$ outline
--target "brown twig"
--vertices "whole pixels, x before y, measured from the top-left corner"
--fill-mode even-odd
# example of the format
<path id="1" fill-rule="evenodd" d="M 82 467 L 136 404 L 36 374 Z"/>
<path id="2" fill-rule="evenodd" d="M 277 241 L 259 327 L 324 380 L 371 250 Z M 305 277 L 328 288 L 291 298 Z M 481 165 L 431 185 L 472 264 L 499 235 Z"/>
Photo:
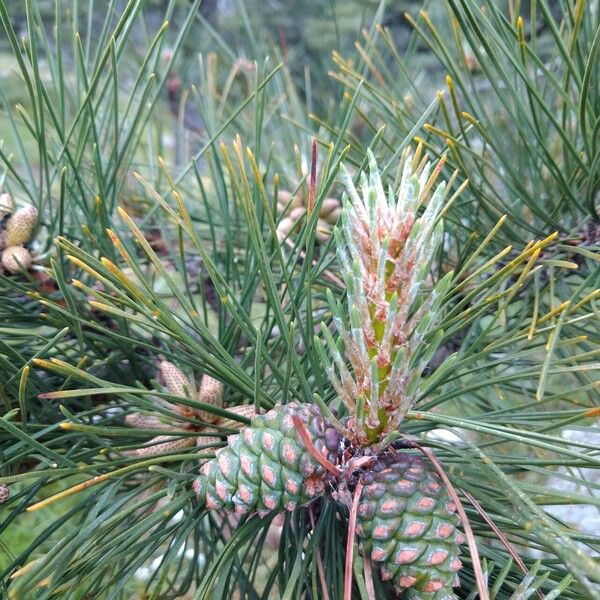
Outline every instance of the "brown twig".
<path id="1" fill-rule="evenodd" d="M 364 484 L 359 481 L 355 490 L 349 517 L 348 531 L 346 547 L 346 552 L 344 578 L 344 591 L 343 600 L 351 600 L 352 594 L 352 586 L 353 560 L 355 533 L 358 509 L 360 498 Z"/>
<path id="2" fill-rule="evenodd" d="M 312 442 L 311 438 L 303 422 L 297 415 L 293 415 L 292 420 L 306 448 L 315 459 L 327 470 L 337 477 L 340 475 L 340 471 L 320 452 L 316 448 Z"/>
<path id="3" fill-rule="evenodd" d="M 496 535 L 525 575 L 528 573 L 528 569 L 524 562 L 501 530 L 500 530 L 480 504 L 471 494 L 461 489 L 461 491 Z M 536 592 L 540 600 L 544 599 L 543 593 L 538 589 Z"/>
<path id="4" fill-rule="evenodd" d="M 326 580 L 320 550 L 316 547 L 316 554 L 317 568 L 322 591 L 322 596 L 323 600 L 330 600 L 330 597 L 327 588 Z M 315 527 L 315 520 L 313 512 L 313 507 L 309 505 L 309 515 L 313 531 Z"/>
<path id="5" fill-rule="evenodd" d="M 363 565 L 365 580 L 365 584 L 368 600 L 376 600 L 375 591 L 373 581 L 372 568 L 372 564 L 371 559 L 364 555 L 363 560 Z"/>
<path id="6" fill-rule="evenodd" d="M 489 594 L 482 569 L 475 539 L 471 526 L 463 506 L 456 491 L 444 471 L 440 462 L 430 450 L 413 441 L 413 445 L 429 459 L 446 486 L 447 490 L 455 504 L 459 515 L 468 544 L 471 557 L 480 600 L 489 600 Z"/>

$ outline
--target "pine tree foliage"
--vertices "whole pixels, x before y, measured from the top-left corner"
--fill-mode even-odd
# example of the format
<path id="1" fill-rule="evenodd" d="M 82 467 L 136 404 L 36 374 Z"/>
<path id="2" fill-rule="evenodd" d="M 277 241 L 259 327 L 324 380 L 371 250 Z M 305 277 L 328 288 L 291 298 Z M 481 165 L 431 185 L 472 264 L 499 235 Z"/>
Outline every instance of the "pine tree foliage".
<path id="1" fill-rule="evenodd" d="M 30 270 L 0 275 L 0 534 L 0 593 L 9 598 L 343 598 L 349 511 L 329 495 L 277 516 L 210 510 L 192 488 L 201 468 L 249 419 L 278 405 L 316 405 L 338 422 L 351 415 L 344 378 L 354 367 L 343 346 L 361 317 L 360 270 L 343 253 L 356 250 L 341 243 L 347 221 L 338 221 L 340 234 L 322 233 L 320 219 L 329 200 L 342 201 L 345 188 L 363 192 L 371 175 L 395 194 L 403 182 L 408 148 L 439 164 L 446 187 L 414 211 L 415 220 L 432 218 L 431 260 L 421 268 L 407 318 L 430 311 L 409 366 L 421 375 L 406 383 L 402 423 L 386 433 L 417 442 L 434 453 L 463 504 L 480 556 L 476 566 L 466 543 L 461 544 L 460 598 L 477 598 L 477 579 L 483 580 L 489 598 L 600 598 L 599 535 L 569 517 L 597 507 L 598 347 L 599 216 L 600 12 L 597 1 L 506 3 L 448 0 L 408 17 L 414 31 L 407 46 L 397 47 L 383 4 L 374 11 L 353 55 L 333 54 L 336 103 L 313 102 L 305 78 L 299 89 L 281 48 L 270 47 L 255 24 L 246 23 L 251 60 L 237 55 L 198 12 L 198 3 L 167 2 L 158 24 L 145 1 L 115 2 L 79 14 L 78 3 L 56 1 L 52 26 L 43 20 L 39 2 L 26 1 L 26 36 L 14 29 L 12 3 L 0 0 L 0 16 L 17 74 L 0 88 L 0 185 L 20 207 L 34 206 L 39 217 L 25 246 L 33 259 Z M 357 538 L 353 559 L 353 598 L 395 597 Z M 174 70 L 200 34 L 215 40 L 220 52 L 193 58 L 196 85 L 174 103 L 168 92 Z M 282 225 L 300 196 L 306 206 L 282 240 Z M 215 379 L 222 384 L 222 398 L 215 402 L 201 384 Z M 184 375 L 179 385 L 160 369 L 167 362 Z M 28 541 L 11 548 L 11 534 L 27 527 Z M 203 126 L 191 133 L 185 122 L 196 112 Z M 10 101 L 12 81 L 18 82 L 19 102 Z M 423 66 L 423 49 L 437 58 Z"/>

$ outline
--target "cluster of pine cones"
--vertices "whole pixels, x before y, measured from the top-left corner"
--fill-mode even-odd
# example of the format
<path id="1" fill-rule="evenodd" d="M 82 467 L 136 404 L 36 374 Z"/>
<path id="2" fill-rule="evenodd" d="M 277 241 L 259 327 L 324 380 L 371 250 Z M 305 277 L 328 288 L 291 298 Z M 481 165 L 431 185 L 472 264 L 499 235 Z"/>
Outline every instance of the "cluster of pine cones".
<path id="1" fill-rule="evenodd" d="M 146 445 L 128 453 L 138 457 L 174 452 L 197 445 L 203 450 L 216 449 L 214 458 L 204 458 L 193 487 L 205 509 L 230 511 L 238 516 L 290 511 L 327 496 L 349 510 L 349 533 L 354 530 L 365 558 L 375 564 L 382 580 L 390 580 L 404 597 L 416 600 L 454 600 L 461 565 L 460 545 L 465 541 L 455 503 L 435 465 L 410 444 L 398 444 L 400 423 L 417 398 L 422 373 L 436 347 L 426 335 L 439 320 L 452 273 L 432 285 L 428 280 L 429 269 L 443 241 L 442 211 L 447 192 L 444 182 L 435 184 L 443 164 L 432 166 L 420 145 L 413 156 L 407 149 L 401 156 L 399 190 L 386 193 L 373 155 L 369 152 L 369 173 L 361 173 L 361 195 L 344 169 L 341 177 L 348 193 L 340 201 L 326 198 L 319 205 L 318 233 L 324 241 L 335 235 L 338 263 L 346 292 L 345 307 L 330 294 L 328 300 L 338 340 L 334 340 L 327 323 L 322 323 L 322 342 L 315 340 L 322 365 L 346 410 L 340 418 L 322 402 L 281 404 L 258 416 L 251 405 L 229 408 L 231 419 L 223 416 L 223 384 L 205 373 L 199 386 L 166 359 L 159 362 L 159 379 L 172 396 L 156 400 L 161 415 L 134 413 L 125 416 L 126 425 L 161 431 Z M 278 197 L 280 220 L 276 235 L 282 243 L 301 226 L 307 208 L 301 196 L 282 193 Z M 228 436 L 224 447 L 221 439 L 233 430 L 238 432 Z M 240 421 L 251 421 L 240 429 Z M 220 410 L 209 411 L 207 404 Z"/>
<path id="2" fill-rule="evenodd" d="M 32 233 L 38 218 L 37 209 L 32 205 L 27 205 L 15 210 L 14 200 L 10 194 L 3 192 L 0 196 L 0 249 L 1 253 L 0 264 L 0 272 L 5 270 L 11 273 L 16 273 L 23 269 L 29 269 L 32 262 L 32 255 L 26 246 L 31 240 Z"/>
<path id="3" fill-rule="evenodd" d="M 420 145 L 414 155 L 405 150 L 400 163 L 401 182 L 396 195 L 390 190 L 386 193 L 373 155 L 369 152 L 369 173 L 360 174 L 362 195 L 355 187 L 352 177 L 342 169 L 347 194 L 342 201 L 324 199 L 319 215 L 335 238 L 338 262 L 346 292 L 346 307 L 329 295 L 332 319 L 341 343 L 334 340 L 328 326 L 322 322 L 323 338 L 331 357 L 316 343 L 324 368 L 348 415 L 340 420 L 323 404 L 280 404 L 228 439 L 228 446 L 217 450 L 215 458 L 203 464 L 193 487 L 208 510 L 223 509 L 239 514 L 291 510 L 326 495 L 350 509 L 349 532 L 354 525 L 364 556 L 378 566 L 381 580 L 392 580 L 398 590 L 414 600 L 453 600 L 461 564 L 459 547 L 464 541 L 455 504 L 434 465 L 412 448 L 395 446 L 401 421 L 416 399 L 421 375 L 436 346 L 424 336 L 438 321 L 452 274 L 430 287 L 426 276 L 443 239 L 442 211 L 447 193 L 445 182 L 435 184 L 443 164 L 432 166 Z M 293 210 L 279 223 L 278 237 L 285 240 L 305 210 L 300 197 L 287 199 Z"/>
<path id="4" fill-rule="evenodd" d="M 356 535 L 361 539 L 363 554 L 378 565 L 382 580 L 391 579 L 399 590 L 405 590 L 409 597 L 425 600 L 448 600 L 456 598 L 451 589 L 459 583 L 457 573 L 461 567 L 459 545 L 464 541 L 455 507 L 442 481 L 430 463 L 414 452 L 391 447 L 380 453 L 370 453 L 369 448 L 357 448 L 330 424 L 317 405 L 290 403 L 258 416 L 251 405 L 228 408 L 234 414 L 251 420 L 251 425 L 227 438 L 228 446 L 216 450 L 216 456 L 203 464 L 200 475 L 194 483 L 195 492 L 209 510 L 222 509 L 241 515 L 256 512 L 262 516 L 272 512 L 290 511 L 326 495 L 349 507 L 359 481 L 362 487 L 357 514 Z M 182 418 L 169 421 L 152 414 L 131 413 L 124 418 L 127 425 L 143 429 L 163 430 L 164 434 L 152 438 L 147 446 L 131 451 L 132 455 L 142 458 L 179 451 L 196 445 L 210 449 L 221 445 L 222 429 L 240 429 L 240 422 L 183 404 L 160 400 L 163 407 Z M 158 365 L 159 378 L 167 391 L 176 396 L 223 408 L 223 384 L 205 373 L 196 391 L 195 382 L 169 361 L 161 360 Z M 333 473 L 322 465 L 319 458 L 334 467 Z M 193 431 L 198 435 L 181 437 L 181 431 Z M 205 425 L 193 425 L 193 421 L 201 421 Z"/>
<path id="5" fill-rule="evenodd" d="M 369 456 L 368 450 L 362 450 L 363 455 L 353 453 L 356 449 L 329 424 L 316 405 L 290 403 L 258 416 L 238 434 L 228 437 L 228 446 L 217 451 L 215 459 L 206 462 L 194 484 L 195 490 L 208 509 L 226 509 L 239 515 L 254 512 L 264 515 L 272 511 L 292 510 L 326 494 L 348 506 L 359 480 L 363 486 L 359 504 L 356 532 L 362 543 L 363 554 L 380 566 L 381 579 L 392 579 L 398 590 L 405 590 L 409 597 L 425 600 L 448 600 L 456 598 L 451 589 L 458 584 L 457 573 L 461 567 L 459 546 L 464 540 L 455 506 L 439 476 L 430 463 L 411 451 L 399 451 L 392 447 L 378 455 Z M 318 461 L 319 455 L 331 463 L 339 474 L 335 476 Z M 312 449 L 307 446 L 301 430 L 308 433 Z"/>
<path id="6" fill-rule="evenodd" d="M 301 227 L 302 220 L 305 216 L 307 212 L 307 203 L 301 189 L 298 189 L 294 195 L 289 190 L 280 190 L 278 195 L 277 214 L 283 216 L 277 227 L 277 235 L 280 242 L 284 241 Z M 318 240 L 324 243 L 328 241 L 332 234 L 332 230 L 340 215 L 341 211 L 341 205 L 340 201 L 334 198 L 325 198 L 321 205 L 316 227 L 315 234 Z"/>
<path id="7" fill-rule="evenodd" d="M 125 418 L 125 424 L 133 428 L 165 431 L 164 433 L 151 439 L 147 445 L 125 453 L 125 454 L 143 458 L 181 451 L 196 445 L 209 449 L 221 444 L 221 430 L 239 429 L 241 425 L 240 421 L 218 415 L 184 404 L 156 399 L 165 411 L 178 416 L 173 419 L 162 418 L 154 414 L 130 413 Z M 175 364 L 163 359 L 158 362 L 158 378 L 169 393 L 183 399 L 188 399 L 224 409 L 223 398 L 224 384 L 205 373 L 197 390 L 194 379 L 188 378 Z M 256 415 L 253 405 L 244 405 L 228 408 L 227 411 L 245 419 L 253 419 Z M 181 433 L 193 433 L 197 434 L 182 436 Z"/>

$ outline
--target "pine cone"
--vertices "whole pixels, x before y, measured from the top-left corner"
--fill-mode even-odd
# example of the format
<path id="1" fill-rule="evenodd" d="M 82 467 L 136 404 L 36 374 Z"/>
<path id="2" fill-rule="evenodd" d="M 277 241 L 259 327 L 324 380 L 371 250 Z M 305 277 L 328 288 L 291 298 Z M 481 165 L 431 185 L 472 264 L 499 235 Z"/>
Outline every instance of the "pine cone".
<path id="1" fill-rule="evenodd" d="M 195 391 L 189 379 L 185 376 L 181 370 L 172 363 L 165 360 L 159 361 L 159 372 L 163 382 L 171 394 L 182 397 L 193 397 Z"/>
<path id="2" fill-rule="evenodd" d="M 381 577 L 385 580 L 393 579 L 397 587 L 402 591 L 406 590 L 407 597 L 422 600 L 446 600 L 457 599 L 451 589 L 458 584 L 457 572 L 461 567 L 458 544 L 464 542 L 464 535 L 458 530 L 459 520 L 456 510 L 443 482 L 430 464 L 421 457 L 408 453 L 390 454 L 381 457 L 371 476 L 371 480 L 364 488 L 358 509 L 357 534 L 362 540 L 363 550 L 375 562 L 381 564 Z"/>
<path id="3" fill-rule="evenodd" d="M 17 210 L 7 221 L 5 231 L 5 242 L 6 246 L 19 246 L 25 244 L 30 241 L 31 234 L 38 217 L 37 209 L 32 205 L 28 205 Z"/>
<path id="4" fill-rule="evenodd" d="M 209 509 L 223 508 L 241 514 L 257 510 L 262 515 L 274 510 L 290 510 L 313 499 L 324 491 L 327 477 L 326 471 L 306 448 L 293 421 L 294 416 L 298 417 L 304 424 L 316 449 L 331 461 L 335 463 L 339 436 L 336 442 L 328 429 L 320 410 L 314 405 L 300 405 L 292 403 L 282 406 L 277 406 L 269 412 L 254 419 L 251 426 L 243 428 L 240 433 L 229 437 L 228 446 L 217 451 L 216 457 L 203 465 L 201 474 L 194 483 L 194 489 Z"/>
<path id="5" fill-rule="evenodd" d="M 196 442 L 193 437 L 188 437 L 178 438 L 173 435 L 161 435 L 151 439 L 151 445 L 122 453 L 126 456 L 133 456 L 143 458 L 147 458 L 182 451 L 194 446 Z"/>
<path id="6" fill-rule="evenodd" d="M 154 429 L 161 430 L 163 429 L 168 430 L 172 429 L 172 426 L 166 423 L 156 416 L 152 415 L 147 415 L 140 413 L 129 413 L 124 420 L 127 426 L 140 429 Z"/>
<path id="7" fill-rule="evenodd" d="M 1 256 L 1 263 L 10 273 L 16 273 L 23 269 L 27 269 L 31 266 L 32 258 L 28 250 L 20 246 L 12 246 L 12 245 L 4 249 Z"/>
<path id="8" fill-rule="evenodd" d="M 228 407 L 227 410 L 233 413 L 251 420 L 255 419 L 257 415 L 255 410 L 254 405 L 240 405 L 233 407 Z M 216 424 L 221 428 L 238 429 L 242 426 L 241 425 L 240 421 L 228 418 L 220 417 Z"/>
<path id="9" fill-rule="evenodd" d="M 216 379 L 206 374 L 202 378 L 198 395 L 199 401 L 221 408 L 223 407 L 223 402 L 224 384 Z M 201 419 L 210 423 L 213 423 L 219 420 L 219 416 L 207 411 L 198 410 L 196 412 L 196 416 Z"/>
<path id="10" fill-rule="evenodd" d="M 10 489 L 7 485 L 3 484 L 0 484 L 0 504 L 1 504 L 7 501 L 10 497 Z"/>

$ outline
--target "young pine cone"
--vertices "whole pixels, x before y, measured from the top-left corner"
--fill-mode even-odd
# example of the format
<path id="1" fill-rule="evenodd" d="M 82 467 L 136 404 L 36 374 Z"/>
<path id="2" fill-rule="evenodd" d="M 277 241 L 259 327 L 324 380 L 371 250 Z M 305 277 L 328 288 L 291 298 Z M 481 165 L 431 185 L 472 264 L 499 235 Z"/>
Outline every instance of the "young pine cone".
<path id="1" fill-rule="evenodd" d="M 457 528 L 459 524 L 456 508 L 449 495 L 443 482 L 430 463 L 421 457 L 408 453 L 382 455 L 370 482 L 364 487 L 358 508 L 357 535 L 362 539 L 363 551 L 376 563 L 380 563 L 382 579 L 392 579 L 397 587 L 406 593 L 406 597 L 422 600 L 456 600 L 452 588 L 458 585 L 457 573 L 461 567 L 458 544 L 464 542 L 464 536 Z"/>
<path id="2" fill-rule="evenodd" d="M 15 203 L 11 195 L 7 193 L 1 193 L 0 200 L 0 272 L 5 269 L 9 272 L 14 274 L 23 269 L 29 269 L 32 262 L 32 257 L 28 249 L 23 246 L 29 242 L 38 217 L 37 209 L 32 205 L 28 205 L 19 209 L 14 212 Z"/>
<path id="3" fill-rule="evenodd" d="M 201 381 L 199 392 L 196 392 L 194 381 L 187 378 L 179 368 L 169 361 L 164 360 L 159 363 L 160 376 L 170 393 L 182 397 L 194 398 L 197 396 L 200 401 L 221 408 L 223 407 L 223 397 L 224 387 L 223 383 L 208 375 L 204 375 Z M 214 423 L 219 419 L 218 415 L 191 407 L 180 403 L 177 407 L 178 412 L 184 417 L 193 419 L 198 418 L 210 423 Z"/>
<path id="4" fill-rule="evenodd" d="M 8 246 L 2 252 L 0 262 L 5 269 L 11 273 L 16 273 L 23 269 L 27 269 L 31 266 L 32 258 L 29 251 L 21 246 Z"/>
<path id="5" fill-rule="evenodd" d="M 153 438 L 143 447 L 123 452 L 123 455 L 144 458 L 176 452 L 183 451 L 196 445 L 206 451 L 221 444 L 221 429 L 238 429 L 241 425 L 239 420 L 218 415 L 192 407 L 182 403 L 160 402 L 186 419 L 199 419 L 206 422 L 203 426 L 175 420 L 164 419 L 156 415 L 151 415 L 134 412 L 125 416 L 125 422 L 128 426 L 140 429 L 164 430 L 164 434 Z M 199 391 L 197 393 L 194 379 L 189 379 L 175 364 L 162 359 L 159 363 L 159 378 L 171 394 L 184 398 L 197 398 L 201 402 L 222 408 L 224 387 L 223 383 L 206 374 L 202 378 Z M 253 404 L 228 407 L 229 412 L 250 420 L 256 416 Z M 180 433 L 194 431 L 198 433 L 197 439 L 191 436 L 181 437 Z"/>
<path id="6" fill-rule="evenodd" d="M 292 510 L 323 493 L 327 477 L 326 471 L 307 449 L 292 418 L 298 417 L 311 437 L 313 444 L 318 451 L 332 462 L 336 461 L 339 438 L 338 433 L 327 427 L 324 419 L 317 406 L 291 403 L 283 406 L 277 406 L 269 412 L 254 419 L 250 427 L 243 428 L 240 433 L 229 437 L 228 446 L 217 451 L 216 457 L 203 465 L 201 474 L 194 483 L 194 488 L 201 500 L 205 501 L 208 509 L 221 508 L 234 511 L 238 514 L 257 511 L 262 515 L 274 510 Z"/>
<path id="7" fill-rule="evenodd" d="M 293 196 L 288 190 L 280 190 L 279 195 L 277 209 L 279 214 L 284 215 L 277 227 L 277 235 L 280 242 L 284 241 L 293 232 L 297 232 L 306 216 L 307 208 L 306 204 L 301 192 L 299 191 Z M 319 242 L 326 243 L 331 235 L 333 226 L 337 221 L 341 212 L 341 202 L 335 198 L 325 198 L 321 206 L 315 232 Z"/>
<path id="8" fill-rule="evenodd" d="M 10 489 L 7 485 L 3 484 L 0 484 L 0 504 L 1 504 L 7 501 L 10 497 Z"/>
<path id="9" fill-rule="evenodd" d="M 6 224 L 5 231 L 5 241 L 6 247 L 15 246 L 21 246 L 30 241 L 32 232 L 38 217 L 37 209 L 32 205 L 28 205 L 20 208 L 10 216 Z"/>

